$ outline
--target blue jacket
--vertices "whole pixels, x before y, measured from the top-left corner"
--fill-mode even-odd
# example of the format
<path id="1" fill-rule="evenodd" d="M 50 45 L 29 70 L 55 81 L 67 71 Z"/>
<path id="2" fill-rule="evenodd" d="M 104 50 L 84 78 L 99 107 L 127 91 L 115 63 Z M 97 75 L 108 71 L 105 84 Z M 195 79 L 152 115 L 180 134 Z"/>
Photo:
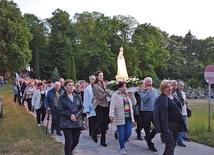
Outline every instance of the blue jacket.
<path id="1" fill-rule="evenodd" d="M 82 121 L 83 123 L 82 117 L 82 113 L 84 109 L 82 101 L 80 95 L 76 94 L 73 93 L 73 102 L 71 101 L 66 92 L 64 92 L 59 98 L 57 110 L 58 110 L 58 114 L 60 115 L 60 127 L 63 128 L 81 128 L 82 126 Z M 70 118 L 73 113 L 77 119 L 77 121 L 75 122 L 70 119 Z"/>
<path id="2" fill-rule="evenodd" d="M 49 90 L 45 98 L 45 105 L 46 109 L 49 108 L 50 108 L 52 114 L 54 111 L 54 101 L 55 89 L 53 88 L 50 90 Z M 62 95 L 64 91 L 61 89 L 60 90 L 59 94 Z"/>

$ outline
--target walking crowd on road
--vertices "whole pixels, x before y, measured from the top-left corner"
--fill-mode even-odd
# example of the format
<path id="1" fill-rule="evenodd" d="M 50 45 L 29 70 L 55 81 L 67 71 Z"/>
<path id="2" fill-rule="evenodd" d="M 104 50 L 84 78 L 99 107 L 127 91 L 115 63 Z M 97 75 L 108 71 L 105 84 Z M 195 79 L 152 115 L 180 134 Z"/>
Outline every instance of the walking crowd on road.
<path id="1" fill-rule="evenodd" d="M 109 129 L 108 125 L 112 123 L 116 125 L 115 138 L 118 139 L 118 150 L 122 155 L 126 155 L 129 152 L 126 148 L 127 143 L 132 133 L 132 128 L 136 126 L 136 140 L 145 141 L 150 151 L 157 152 L 155 145 L 152 141 L 155 136 L 160 133 L 161 140 L 165 145 L 165 150 L 158 150 L 163 152 L 163 155 L 173 155 L 175 146 L 186 147 L 184 141 L 189 142 L 188 135 L 188 120 L 186 108 L 188 107 L 188 103 L 186 100 L 186 96 L 183 90 L 184 82 L 173 80 L 163 80 L 158 89 L 153 87 L 153 81 L 151 77 L 146 77 L 141 85 L 140 83 L 137 91 L 132 92 L 127 89 L 127 83 L 124 81 L 118 81 L 117 87 L 118 89 L 112 93 L 107 86 L 108 82 L 104 81 L 104 73 L 99 71 L 94 75 L 89 75 L 89 83 L 84 80 L 79 80 L 76 84 L 73 80 L 61 78 L 57 81 L 29 79 L 21 79 L 15 82 L 12 89 L 14 96 L 14 102 L 19 104 L 21 106 L 27 105 L 29 113 L 36 112 L 37 127 L 44 125 L 45 118 L 51 118 L 51 129 L 50 134 L 65 137 L 65 143 L 64 147 L 65 155 L 72 155 L 74 148 L 78 145 L 81 132 L 85 127 L 89 129 L 88 135 L 91 136 L 92 142 L 98 143 L 99 141 L 101 147 L 108 147 L 108 139 L 106 138 L 106 134 Z M 184 124 L 187 130 L 185 130 L 180 126 Z M 142 136 L 142 130 L 144 129 L 145 136 Z M 97 135 L 101 135 L 99 140 Z"/>

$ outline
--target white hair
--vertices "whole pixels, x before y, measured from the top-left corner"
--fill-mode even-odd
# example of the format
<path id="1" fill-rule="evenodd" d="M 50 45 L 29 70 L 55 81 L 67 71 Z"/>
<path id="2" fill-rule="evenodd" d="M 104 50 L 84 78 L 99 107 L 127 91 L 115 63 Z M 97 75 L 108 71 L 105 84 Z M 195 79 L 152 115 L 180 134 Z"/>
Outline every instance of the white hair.
<path id="1" fill-rule="evenodd" d="M 151 81 L 152 84 L 153 81 L 151 77 L 146 77 L 145 79 L 144 77 L 144 82 L 149 81 Z"/>
<path id="2" fill-rule="evenodd" d="M 62 84 L 58 81 L 57 81 L 53 84 L 56 85 L 60 85 Z"/>

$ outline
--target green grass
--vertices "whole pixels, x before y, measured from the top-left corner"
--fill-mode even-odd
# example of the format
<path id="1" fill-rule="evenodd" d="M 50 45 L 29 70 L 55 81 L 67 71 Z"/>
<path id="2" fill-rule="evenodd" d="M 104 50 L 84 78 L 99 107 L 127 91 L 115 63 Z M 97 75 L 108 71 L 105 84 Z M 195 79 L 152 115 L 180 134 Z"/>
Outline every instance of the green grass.
<path id="1" fill-rule="evenodd" d="M 200 143 L 211 146 L 214 146 L 214 125 L 213 127 L 214 121 L 214 103 L 213 105 L 214 100 L 212 98 L 211 102 L 211 106 L 210 121 L 210 130 L 208 130 L 208 99 L 191 99 L 193 100 L 189 100 L 190 104 L 189 107 L 191 107 L 192 111 L 192 117 L 188 119 L 189 138 L 194 141 Z"/>
<path id="2" fill-rule="evenodd" d="M 21 155 L 59 155 L 64 154 L 63 148 L 64 148 L 62 143 L 58 142 L 48 134 L 47 136 L 45 133 L 45 127 L 37 127 L 36 119 L 26 111 L 27 110 L 16 103 L 15 105 L 13 102 L 12 85 L 7 85 L 7 84 L 3 87 L 4 88 L 0 87 L 0 96 L 3 100 L 3 118 L 0 119 L 0 155 L 8 155 L 12 154 Z"/>

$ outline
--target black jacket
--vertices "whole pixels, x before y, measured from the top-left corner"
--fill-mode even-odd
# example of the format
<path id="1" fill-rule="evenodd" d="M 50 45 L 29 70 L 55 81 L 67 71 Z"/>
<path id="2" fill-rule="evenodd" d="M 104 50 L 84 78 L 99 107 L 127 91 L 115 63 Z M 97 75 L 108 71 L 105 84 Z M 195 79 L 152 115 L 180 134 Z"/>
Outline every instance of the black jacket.
<path id="1" fill-rule="evenodd" d="M 168 99 L 166 95 L 165 94 L 161 94 L 155 101 L 154 108 L 154 114 L 153 112 L 154 118 L 154 123 L 155 129 L 157 133 L 168 132 L 169 132 L 168 119 Z M 181 104 L 179 100 L 175 97 L 174 97 L 176 102 L 179 102 Z M 181 108 L 180 106 L 179 108 Z"/>
<path id="2" fill-rule="evenodd" d="M 63 128 L 81 128 L 82 126 L 82 121 L 83 121 L 81 116 L 84 109 L 82 101 L 80 96 L 76 94 L 73 93 L 73 102 L 71 101 L 69 97 L 68 97 L 66 92 L 64 92 L 59 98 L 58 105 L 57 109 L 60 116 L 60 127 Z M 70 117 L 71 117 L 72 113 L 73 114 L 76 116 L 77 120 L 76 122 L 71 121 Z"/>

